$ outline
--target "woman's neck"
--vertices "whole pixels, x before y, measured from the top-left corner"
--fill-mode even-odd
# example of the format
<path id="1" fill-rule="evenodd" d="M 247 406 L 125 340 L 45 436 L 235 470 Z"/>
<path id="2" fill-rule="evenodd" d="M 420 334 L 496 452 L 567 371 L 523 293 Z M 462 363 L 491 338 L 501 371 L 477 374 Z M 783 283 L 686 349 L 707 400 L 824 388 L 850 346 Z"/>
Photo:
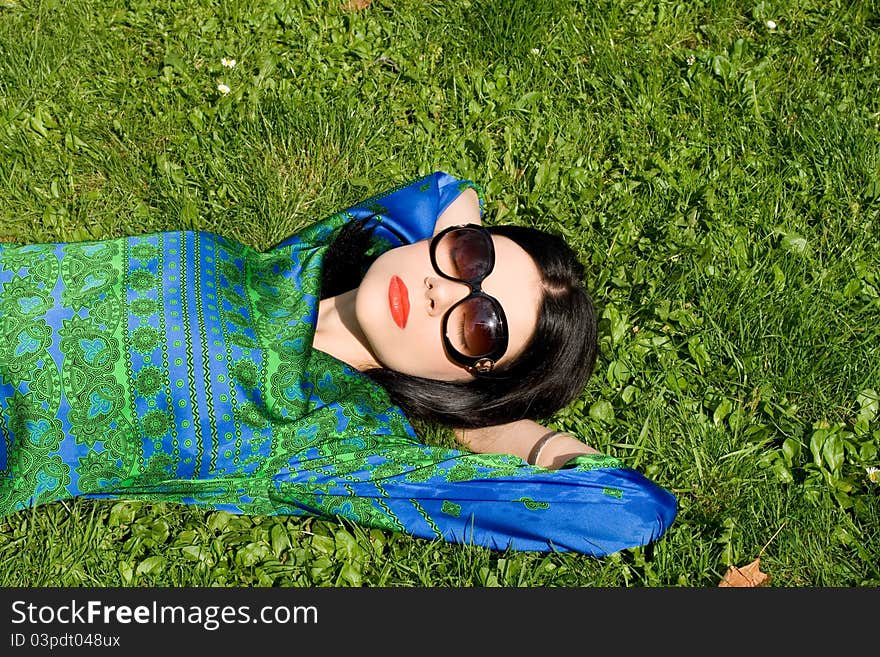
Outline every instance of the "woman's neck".
<path id="1" fill-rule="evenodd" d="M 319 304 L 316 328 L 312 347 L 330 355 L 359 370 L 365 370 L 379 365 L 366 345 L 367 344 L 356 317 L 355 307 L 357 288 L 339 295 L 321 300 Z"/>

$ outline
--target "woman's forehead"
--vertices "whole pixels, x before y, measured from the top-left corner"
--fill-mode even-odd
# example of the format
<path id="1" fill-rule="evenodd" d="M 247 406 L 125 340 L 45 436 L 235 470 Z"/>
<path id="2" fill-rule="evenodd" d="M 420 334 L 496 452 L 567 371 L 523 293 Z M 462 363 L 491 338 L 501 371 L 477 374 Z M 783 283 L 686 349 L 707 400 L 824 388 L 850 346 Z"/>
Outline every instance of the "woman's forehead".
<path id="1" fill-rule="evenodd" d="M 536 287 L 540 285 L 541 277 L 536 264 L 529 254 L 520 246 L 510 238 L 500 235 L 492 235 L 495 252 L 495 266 L 487 281 L 490 286 L 503 286 L 507 284 L 521 284 L 527 282 Z"/>

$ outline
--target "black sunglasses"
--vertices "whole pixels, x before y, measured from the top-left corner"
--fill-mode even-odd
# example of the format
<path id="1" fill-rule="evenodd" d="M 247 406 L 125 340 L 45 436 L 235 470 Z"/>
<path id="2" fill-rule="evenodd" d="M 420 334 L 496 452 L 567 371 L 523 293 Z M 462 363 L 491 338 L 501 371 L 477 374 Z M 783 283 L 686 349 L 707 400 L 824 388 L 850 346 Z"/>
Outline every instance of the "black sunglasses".
<path id="1" fill-rule="evenodd" d="M 432 266 L 439 275 L 446 279 L 466 284 L 471 291 L 468 295 L 456 303 L 443 315 L 441 328 L 444 346 L 450 358 L 479 374 L 488 374 L 506 351 L 508 344 L 508 330 L 506 317 L 500 303 L 493 297 L 481 291 L 481 283 L 494 269 L 495 255 L 491 234 L 484 227 L 474 224 L 466 224 L 458 226 L 450 226 L 433 237 L 430 244 L 430 255 Z M 450 326 L 457 329 L 460 348 L 455 346 L 449 336 Z"/>

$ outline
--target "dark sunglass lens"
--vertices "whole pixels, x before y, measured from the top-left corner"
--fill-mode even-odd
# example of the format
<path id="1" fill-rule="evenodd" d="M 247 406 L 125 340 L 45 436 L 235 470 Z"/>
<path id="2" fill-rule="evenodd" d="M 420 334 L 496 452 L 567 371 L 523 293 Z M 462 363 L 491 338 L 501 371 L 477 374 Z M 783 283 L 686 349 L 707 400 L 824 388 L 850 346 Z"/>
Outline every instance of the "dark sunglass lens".
<path id="1" fill-rule="evenodd" d="M 494 353 L 505 344 L 507 339 L 506 328 L 494 304 L 489 300 L 483 297 L 471 297 L 452 309 L 447 321 L 447 330 L 450 339 L 458 350 L 465 355 L 476 357 L 483 357 Z"/>
<path id="2" fill-rule="evenodd" d="M 461 229 L 452 231 L 445 236 L 440 246 L 447 254 L 445 261 L 449 268 L 444 270 L 446 274 L 465 280 L 472 280 L 485 277 L 492 269 L 493 261 L 491 239 L 486 233 L 472 229 Z"/>

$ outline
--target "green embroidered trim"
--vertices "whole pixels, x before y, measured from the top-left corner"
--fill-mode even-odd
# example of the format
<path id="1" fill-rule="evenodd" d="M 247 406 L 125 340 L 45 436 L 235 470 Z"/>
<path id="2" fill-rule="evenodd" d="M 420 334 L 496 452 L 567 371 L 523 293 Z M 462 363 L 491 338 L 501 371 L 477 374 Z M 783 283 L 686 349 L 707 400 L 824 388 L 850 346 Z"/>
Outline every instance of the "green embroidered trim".
<path id="1" fill-rule="evenodd" d="M 577 468 L 581 470 L 608 469 L 619 469 L 624 467 L 622 461 L 612 456 L 601 454 L 584 454 L 575 457 L 564 464 L 563 468 Z"/>
<path id="2" fill-rule="evenodd" d="M 448 515 L 456 517 L 460 517 L 462 506 L 453 502 L 444 499 L 441 509 L 442 512 Z"/>
<path id="3" fill-rule="evenodd" d="M 550 508 L 550 504 L 546 502 L 539 502 L 527 497 L 523 497 L 513 501 L 522 502 L 528 510 L 535 510 L 548 509 Z"/>
<path id="4" fill-rule="evenodd" d="M 439 527 L 430 516 L 424 508 L 419 504 L 417 500 L 413 499 L 411 501 L 417 512 L 421 515 L 425 522 L 429 525 L 431 530 L 437 538 L 442 538 L 442 533 Z"/>

